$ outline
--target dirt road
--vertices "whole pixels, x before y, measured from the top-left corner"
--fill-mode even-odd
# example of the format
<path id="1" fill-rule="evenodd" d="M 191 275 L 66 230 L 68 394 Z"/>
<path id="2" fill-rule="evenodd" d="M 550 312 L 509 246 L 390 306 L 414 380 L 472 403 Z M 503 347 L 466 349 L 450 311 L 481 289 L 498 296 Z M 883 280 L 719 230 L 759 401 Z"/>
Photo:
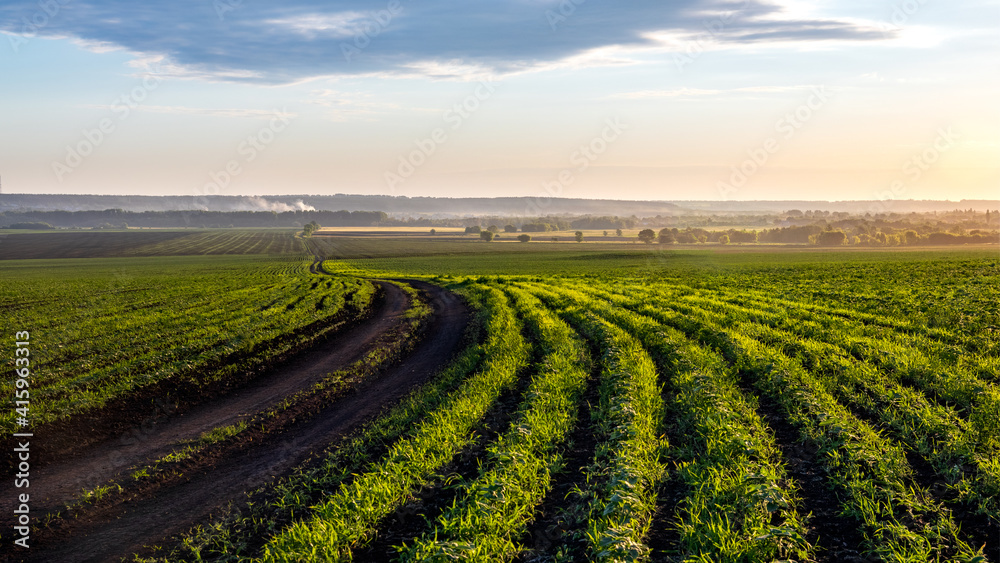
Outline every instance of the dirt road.
<path id="1" fill-rule="evenodd" d="M 176 482 L 105 509 L 97 508 L 59 526 L 58 533 L 41 533 L 26 560 L 11 553 L 13 560 L 42 561 L 114 561 L 147 545 L 184 530 L 209 516 L 212 510 L 242 497 L 244 492 L 292 469 L 306 457 L 361 425 L 439 370 L 459 347 L 469 314 L 461 300 L 437 287 L 420 281 L 407 281 L 428 296 L 433 310 L 424 338 L 405 359 L 376 376 L 362 381 L 349 393 L 321 409 L 315 416 L 266 437 L 258 443 L 226 456 Z M 196 437 L 204 431 L 246 418 L 309 386 L 331 371 L 341 369 L 364 356 L 380 336 L 398 322 L 410 303 L 405 293 L 393 284 L 382 282 L 385 298 L 371 319 L 319 349 L 312 349 L 268 376 L 235 393 L 168 419 L 142 440 L 125 445 L 118 439 L 99 446 L 74 459 L 40 468 L 31 483 L 34 514 L 59 506 L 85 486 L 108 481 L 132 465 L 159 458 L 180 440 Z M 13 491 L 0 491 L 3 502 L 13 497 Z M 9 544 L 0 547 L 0 554 L 10 550 Z M 0 509 L 9 514 L 12 507 L 1 505 Z"/>

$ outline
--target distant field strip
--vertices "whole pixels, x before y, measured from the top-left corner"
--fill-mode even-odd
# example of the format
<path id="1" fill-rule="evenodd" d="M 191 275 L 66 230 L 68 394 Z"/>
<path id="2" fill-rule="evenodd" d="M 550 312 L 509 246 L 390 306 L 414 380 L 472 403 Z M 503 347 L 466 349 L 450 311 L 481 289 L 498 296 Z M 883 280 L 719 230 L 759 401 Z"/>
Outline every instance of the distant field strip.
<path id="1" fill-rule="evenodd" d="M 297 231 L 286 229 L 267 230 L 263 229 L 220 229 L 216 230 L 173 230 L 91 231 L 13 234 L 0 234 L 0 260 L 71 258 L 94 258 L 193 255 L 305 255 L 310 251 L 302 239 L 295 236 Z"/>
<path id="2" fill-rule="evenodd" d="M 140 247 L 134 250 L 137 256 L 177 255 L 263 254 L 302 254 L 308 251 L 303 239 L 295 237 L 293 231 L 283 230 L 268 231 L 254 230 L 224 230 L 216 232 L 205 232 L 193 234 L 159 243 Z"/>

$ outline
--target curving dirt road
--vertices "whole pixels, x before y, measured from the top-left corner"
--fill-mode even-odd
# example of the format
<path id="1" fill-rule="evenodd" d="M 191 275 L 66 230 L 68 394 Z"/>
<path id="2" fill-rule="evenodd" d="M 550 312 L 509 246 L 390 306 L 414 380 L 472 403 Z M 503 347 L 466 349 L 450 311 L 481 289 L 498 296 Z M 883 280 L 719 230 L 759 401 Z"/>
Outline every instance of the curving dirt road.
<path id="1" fill-rule="evenodd" d="M 83 453 L 45 466 L 36 463 L 31 480 L 32 511 L 37 515 L 60 508 L 83 489 L 93 487 L 109 481 L 131 466 L 152 461 L 170 452 L 179 441 L 192 439 L 213 428 L 231 424 L 255 414 L 285 397 L 316 382 L 324 375 L 359 359 L 382 333 L 398 322 L 409 305 L 409 299 L 403 291 L 393 284 L 381 283 L 384 297 L 376 305 L 373 317 L 331 343 L 323 343 L 247 386 L 219 399 L 171 416 L 170 407 L 165 405 L 160 412 L 150 413 L 152 421 L 132 432 L 94 447 Z M 0 491 L 0 513 L 11 513 L 14 494 L 10 482 L 3 481 Z"/>
<path id="2" fill-rule="evenodd" d="M 63 523 L 56 534 L 43 534 L 24 561 L 111 561 L 133 553 L 142 547 L 182 531 L 208 516 L 212 510 L 240 497 L 244 492 L 292 469 L 311 454 L 377 414 L 387 404 L 397 400 L 441 368 L 459 347 L 469 315 L 464 302 L 438 287 L 420 281 L 406 281 L 428 296 L 433 310 L 425 336 L 408 357 L 375 377 L 364 380 L 345 396 L 325 406 L 316 415 L 215 462 L 210 467 L 186 476 L 187 481 L 170 483 L 152 493 L 103 509 L 95 509 L 82 518 Z M 34 515 L 61 505 L 84 485 L 108 481 L 127 467 L 165 455 L 178 440 L 194 438 L 205 431 L 253 415 L 319 380 L 322 376 L 360 359 L 384 333 L 397 324 L 410 303 L 405 293 L 393 284 L 379 282 L 386 296 L 375 316 L 321 349 L 308 352 L 264 379 L 221 399 L 196 407 L 159 425 L 146 438 L 125 446 L 118 440 L 101 445 L 80 458 L 38 469 L 32 480 L 32 508 Z M 14 496 L 5 487 L 0 493 L 3 503 Z M 0 547 L 0 554 L 10 550 L 9 543 Z M 9 514 L 12 508 L 4 504 L 0 509 Z"/>

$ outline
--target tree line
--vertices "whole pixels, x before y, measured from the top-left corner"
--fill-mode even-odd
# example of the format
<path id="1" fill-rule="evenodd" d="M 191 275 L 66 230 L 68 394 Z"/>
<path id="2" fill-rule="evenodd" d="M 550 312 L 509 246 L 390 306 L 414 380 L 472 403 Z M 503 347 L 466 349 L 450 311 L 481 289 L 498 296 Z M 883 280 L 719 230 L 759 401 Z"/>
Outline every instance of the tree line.
<path id="1" fill-rule="evenodd" d="M 652 229 L 645 229 L 639 232 L 638 239 L 645 243 L 678 244 L 717 243 L 725 244 L 760 243 L 785 244 L 809 244 L 821 246 L 897 246 L 979 244 L 1000 242 L 1000 235 L 997 231 L 973 230 L 967 233 L 957 233 L 937 231 L 919 233 L 913 229 L 896 232 L 885 232 L 875 229 L 862 232 L 854 232 L 813 225 L 809 226 L 792 226 L 760 230 L 730 230 L 711 231 L 699 228 L 663 228 L 657 232 Z"/>

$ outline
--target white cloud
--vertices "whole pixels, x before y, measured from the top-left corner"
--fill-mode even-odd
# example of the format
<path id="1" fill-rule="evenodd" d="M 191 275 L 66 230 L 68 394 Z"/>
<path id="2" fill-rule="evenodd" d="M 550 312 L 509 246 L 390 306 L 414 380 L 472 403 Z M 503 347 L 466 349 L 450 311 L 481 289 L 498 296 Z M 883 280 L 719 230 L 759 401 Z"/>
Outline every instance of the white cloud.
<path id="1" fill-rule="evenodd" d="M 668 98 L 687 98 L 692 99 L 727 95 L 760 94 L 772 94 L 808 90 L 815 86 L 807 85 L 795 85 L 791 86 L 757 86 L 726 89 L 710 89 L 682 88 L 663 90 L 646 90 L 616 94 L 608 97 L 614 99 L 645 99 Z"/>
<path id="2" fill-rule="evenodd" d="M 320 35 L 344 38 L 354 36 L 361 29 L 360 24 L 367 18 L 364 13 L 350 11 L 333 14 L 310 14 L 287 18 L 273 19 L 264 21 L 268 25 L 286 29 L 309 38 L 313 38 Z"/>

